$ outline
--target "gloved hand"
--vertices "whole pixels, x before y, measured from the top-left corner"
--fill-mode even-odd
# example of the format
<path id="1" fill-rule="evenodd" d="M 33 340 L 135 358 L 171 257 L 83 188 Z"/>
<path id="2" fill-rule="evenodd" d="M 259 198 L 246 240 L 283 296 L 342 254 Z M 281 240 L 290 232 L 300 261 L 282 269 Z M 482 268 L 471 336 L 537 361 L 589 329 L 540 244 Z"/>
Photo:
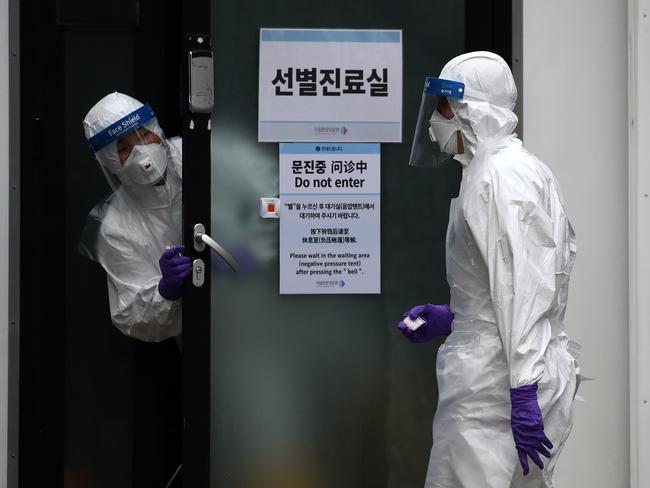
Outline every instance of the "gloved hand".
<path id="1" fill-rule="evenodd" d="M 550 459 L 550 453 L 547 449 L 552 449 L 553 445 L 544 433 L 543 419 L 537 398 L 537 383 L 516 388 L 510 390 L 512 408 L 511 419 L 511 425 L 516 448 L 523 471 L 524 476 L 529 475 L 528 455 L 540 469 L 544 469 L 539 453 Z"/>
<path id="2" fill-rule="evenodd" d="M 184 245 L 180 245 L 165 250 L 159 261 L 160 268 L 162 275 L 158 285 L 158 291 L 162 297 L 168 300 L 176 300 L 181 297 L 182 291 L 183 281 L 192 271 L 192 264 L 190 258 L 181 254 L 184 252 Z"/>
<path id="3" fill-rule="evenodd" d="M 424 304 L 415 307 L 404 314 L 404 318 L 409 317 L 412 321 L 419 317 L 427 321 L 415 331 L 408 328 L 402 320 L 397 326 L 402 332 L 411 342 L 418 343 L 427 342 L 437 336 L 449 335 L 451 332 L 451 326 L 454 316 L 450 309 L 449 305 L 440 305 Z"/>

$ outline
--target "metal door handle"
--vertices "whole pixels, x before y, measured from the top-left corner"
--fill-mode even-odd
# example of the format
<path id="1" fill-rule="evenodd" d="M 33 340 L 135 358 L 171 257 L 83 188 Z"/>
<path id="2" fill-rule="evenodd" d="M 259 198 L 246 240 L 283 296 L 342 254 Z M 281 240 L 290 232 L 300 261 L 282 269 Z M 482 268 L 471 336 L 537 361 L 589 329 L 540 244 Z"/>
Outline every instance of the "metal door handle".
<path id="1" fill-rule="evenodd" d="M 239 265 L 235 259 L 219 244 L 208 235 L 205 232 L 205 226 L 202 224 L 196 224 L 194 227 L 194 247 L 196 251 L 200 252 L 204 250 L 206 245 L 208 246 L 218 255 L 235 271 L 239 271 Z"/>

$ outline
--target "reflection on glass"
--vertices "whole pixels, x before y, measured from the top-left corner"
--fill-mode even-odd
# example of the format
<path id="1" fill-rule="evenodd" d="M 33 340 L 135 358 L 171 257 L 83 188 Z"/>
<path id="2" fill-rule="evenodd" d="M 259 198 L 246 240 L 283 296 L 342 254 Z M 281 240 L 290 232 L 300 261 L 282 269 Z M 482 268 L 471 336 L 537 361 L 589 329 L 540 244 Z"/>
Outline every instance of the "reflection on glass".
<path id="1" fill-rule="evenodd" d="M 444 239 L 454 178 L 453 167 L 434 175 L 432 170 L 408 167 L 409 144 L 387 144 L 382 147 L 382 295 L 279 295 L 278 221 L 259 218 L 258 198 L 278 195 L 278 145 L 257 143 L 257 96 L 259 27 L 341 28 L 340 13 L 346 11 L 346 28 L 404 28 L 404 140 L 410 139 L 419 106 L 422 76 L 440 69 L 444 60 L 463 49 L 463 5 L 446 5 L 424 12 L 415 0 L 397 7 L 390 2 L 336 2 L 311 6 L 308 13 L 299 1 L 289 0 L 280 6 L 255 1 L 243 17 L 237 5 L 212 1 L 212 41 L 215 63 L 215 111 L 212 122 L 212 235 L 246 265 L 239 275 L 213 265 L 212 298 L 212 424 L 211 483 L 213 487 L 287 488 L 300 487 L 422 487 L 431 443 L 431 422 L 436 404 L 435 365 L 436 343 L 417 348 L 405 341 L 395 326 L 412 303 L 443 303 L 449 299 L 444 267 Z M 436 38 L 444 48 L 433 52 L 432 26 L 436 26 Z M 400 12 L 422 12 L 402 18 Z"/>

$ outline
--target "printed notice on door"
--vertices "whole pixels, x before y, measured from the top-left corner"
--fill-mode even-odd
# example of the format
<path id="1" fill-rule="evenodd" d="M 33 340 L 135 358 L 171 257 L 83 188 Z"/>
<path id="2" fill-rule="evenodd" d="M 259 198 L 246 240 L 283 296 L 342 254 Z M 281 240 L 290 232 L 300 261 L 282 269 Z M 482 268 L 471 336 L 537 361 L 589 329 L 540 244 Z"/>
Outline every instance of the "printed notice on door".
<path id="1" fill-rule="evenodd" d="M 380 144 L 294 143 L 280 143 L 280 294 L 380 294 Z"/>
<path id="2" fill-rule="evenodd" d="M 402 126 L 402 32 L 397 30 L 289 29 L 261 28 L 260 33 L 259 64 L 259 86 L 258 141 L 263 142 L 401 142 Z"/>

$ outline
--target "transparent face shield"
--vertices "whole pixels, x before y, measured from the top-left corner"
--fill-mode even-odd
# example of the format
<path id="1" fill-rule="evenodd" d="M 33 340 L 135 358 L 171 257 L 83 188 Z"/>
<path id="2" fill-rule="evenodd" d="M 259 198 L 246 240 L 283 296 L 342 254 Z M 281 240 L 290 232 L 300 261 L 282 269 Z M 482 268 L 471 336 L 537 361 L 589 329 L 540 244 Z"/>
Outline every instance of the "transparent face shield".
<path id="1" fill-rule="evenodd" d="M 447 98 L 463 99 L 465 88 L 463 83 L 455 81 L 442 79 L 435 77 L 427 77 L 425 83 L 417 122 L 409 160 L 409 164 L 415 166 L 436 168 L 449 161 L 453 156 L 459 152 L 458 145 L 458 126 L 455 117 L 447 118 L 439 112 L 439 107 L 444 106 Z M 446 99 L 441 101 L 441 97 Z"/>
<path id="2" fill-rule="evenodd" d="M 112 124 L 90 138 L 89 143 L 110 184 L 114 189 L 121 183 L 130 187 L 147 186 L 159 184 L 164 177 L 167 170 L 168 160 L 167 142 L 149 103 Z"/>

